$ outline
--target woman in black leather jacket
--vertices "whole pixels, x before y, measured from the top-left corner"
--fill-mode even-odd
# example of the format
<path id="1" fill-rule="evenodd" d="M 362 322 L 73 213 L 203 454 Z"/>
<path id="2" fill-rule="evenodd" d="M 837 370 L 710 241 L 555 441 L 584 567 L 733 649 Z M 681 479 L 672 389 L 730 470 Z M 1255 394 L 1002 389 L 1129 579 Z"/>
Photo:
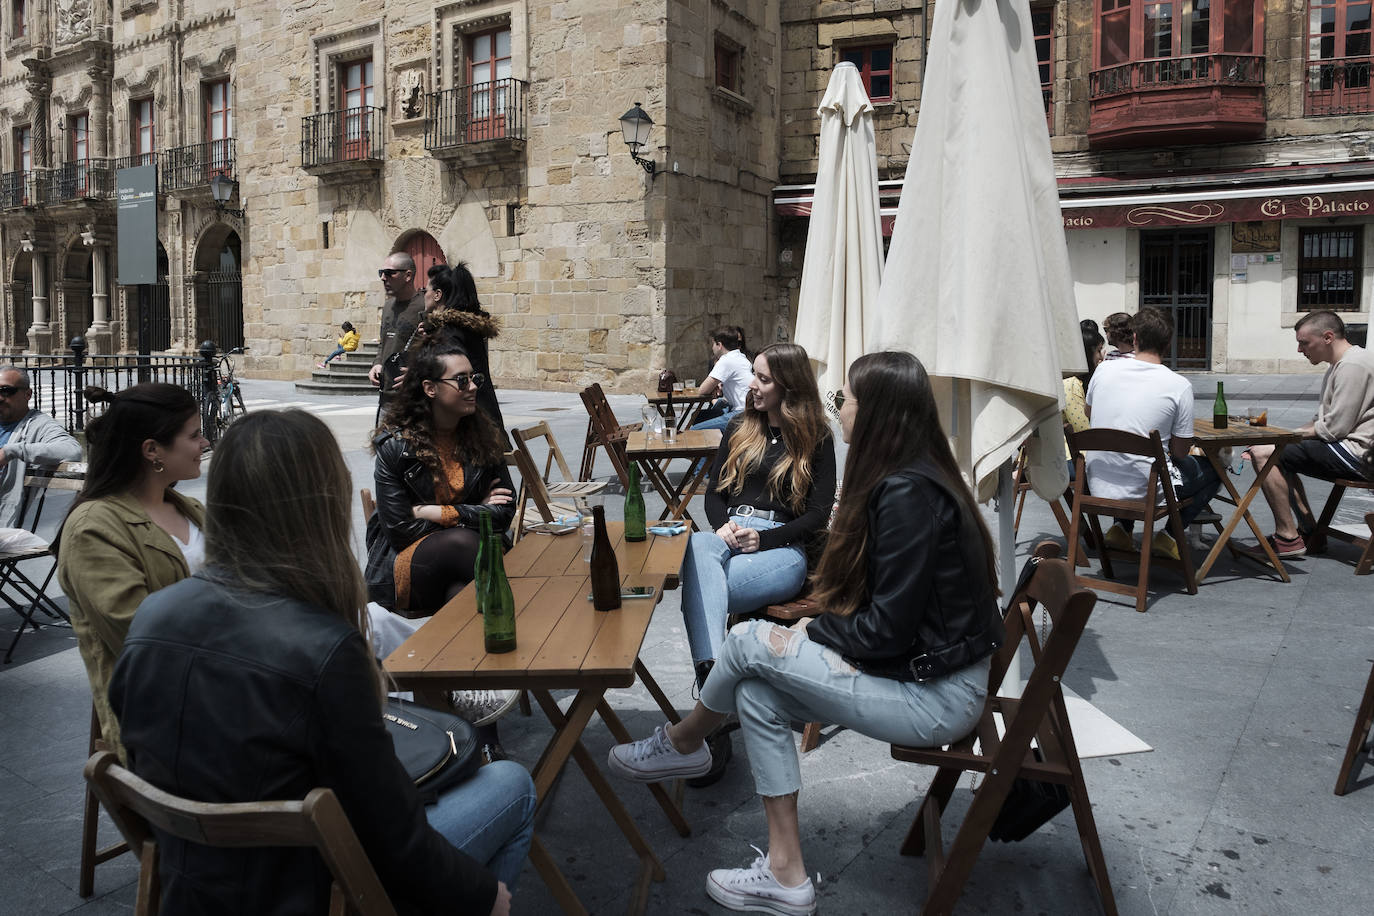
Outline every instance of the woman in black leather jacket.
<path id="1" fill-rule="evenodd" d="M 130 767 L 147 781 L 174 794 L 214 803 L 299 799 L 318 786 L 332 789 L 399 913 L 509 913 L 511 887 L 531 844 L 535 791 L 528 773 L 510 760 L 489 764 L 426 807 L 398 760 L 381 716 L 384 686 L 366 634 L 364 586 L 351 549 L 351 479 L 332 434 L 318 418 L 301 411 L 256 411 L 230 427 L 216 449 L 207 495 L 206 568 L 146 598 L 136 614 L 111 679 L 110 702 L 121 724 Z M 158 835 L 162 912 L 267 916 L 326 912 L 331 876 L 311 848 L 233 849 L 207 847 Z"/>
<path id="2" fill-rule="evenodd" d="M 837 723 L 885 742 L 936 747 L 957 740 L 973 728 L 984 706 L 990 658 L 1004 637 L 991 538 L 948 446 L 924 367 L 909 353 L 887 352 L 863 356 L 850 367 L 848 385 L 836 399 L 848 452 L 841 499 L 814 581 L 813 597 L 823 613 L 788 628 L 763 620 L 750 620 L 731 629 L 692 713 L 679 724 L 661 727 L 652 737 L 611 749 L 609 765 L 617 774 L 643 783 L 708 772 L 712 754 L 704 740 L 729 712 L 738 713 L 769 826 L 769 850 L 746 869 L 718 869 L 708 875 L 707 894 L 727 908 L 747 910 L 766 906 L 775 913 L 814 913 L 816 893 L 803 865 L 797 811 L 800 770 L 790 723 L 799 719 Z"/>
<path id="3" fill-rule="evenodd" d="M 390 604 L 373 589 L 374 600 L 411 617 L 431 615 L 471 580 L 478 547 L 481 512 L 490 513 L 495 531 L 504 532 L 514 515 L 513 484 L 506 466 L 499 430 L 492 419 L 477 407 L 478 390 L 489 382 L 484 375 L 475 371 L 465 350 L 443 334 L 423 344 L 411 359 L 410 369 L 390 403 L 374 443 L 377 522 L 369 536 L 369 570 L 385 572 L 389 554 L 395 583 L 394 601 Z"/>

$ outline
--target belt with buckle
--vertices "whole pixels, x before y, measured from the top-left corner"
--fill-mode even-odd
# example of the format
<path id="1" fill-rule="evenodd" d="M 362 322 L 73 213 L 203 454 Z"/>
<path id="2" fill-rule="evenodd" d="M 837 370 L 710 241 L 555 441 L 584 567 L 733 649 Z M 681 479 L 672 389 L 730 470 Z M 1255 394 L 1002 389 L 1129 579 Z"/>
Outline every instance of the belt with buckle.
<path id="1" fill-rule="evenodd" d="M 727 515 L 748 518 L 752 517 L 767 521 L 781 521 L 780 513 L 775 510 L 760 510 L 751 505 L 741 505 L 732 507 L 727 510 Z"/>

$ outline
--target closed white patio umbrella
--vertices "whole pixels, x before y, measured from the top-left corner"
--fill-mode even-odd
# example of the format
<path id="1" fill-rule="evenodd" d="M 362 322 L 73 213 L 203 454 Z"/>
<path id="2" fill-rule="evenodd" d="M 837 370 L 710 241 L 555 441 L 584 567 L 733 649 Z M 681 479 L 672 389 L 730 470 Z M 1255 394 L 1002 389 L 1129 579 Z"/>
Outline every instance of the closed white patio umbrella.
<path id="1" fill-rule="evenodd" d="M 841 389 L 848 364 L 864 353 L 865 329 L 873 322 L 883 265 L 882 237 L 872 104 L 866 95 L 859 72 L 851 62 L 836 66 L 818 109 L 821 119 L 819 161 L 799 294 L 795 342 L 805 347 L 815 366 L 821 392 Z"/>

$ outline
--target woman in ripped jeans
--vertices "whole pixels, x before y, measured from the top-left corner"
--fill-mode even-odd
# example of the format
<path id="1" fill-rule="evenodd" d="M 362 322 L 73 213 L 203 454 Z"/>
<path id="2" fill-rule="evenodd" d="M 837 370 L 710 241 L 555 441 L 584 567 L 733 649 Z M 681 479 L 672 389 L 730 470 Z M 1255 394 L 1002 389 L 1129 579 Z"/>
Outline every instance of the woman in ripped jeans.
<path id="1" fill-rule="evenodd" d="M 711 752 L 704 739 L 729 713 L 738 713 L 754 778 L 769 824 L 768 850 L 747 868 L 712 870 L 706 890 L 715 901 L 734 910 L 766 909 L 783 914 L 810 914 L 816 911 L 816 891 L 802 860 L 797 802 L 801 776 L 791 722 L 817 720 L 839 724 L 884 742 L 918 746 L 945 746 L 970 732 L 985 702 L 990 657 L 1004 637 L 996 590 L 995 557 L 991 539 L 947 444 L 924 367 L 908 352 L 885 352 L 863 356 L 850 367 L 848 383 L 836 399 L 848 452 L 843 493 L 815 579 L 814 599 L 824 612 L 788 628 L 759 619 L 739 624 L 728 633 L 694 710 L 680 724 L 660 726 L 652 737 L 612 748 L 608 764 L 616 774 L 642 783 L 698 775 L 711 769 Z"/>

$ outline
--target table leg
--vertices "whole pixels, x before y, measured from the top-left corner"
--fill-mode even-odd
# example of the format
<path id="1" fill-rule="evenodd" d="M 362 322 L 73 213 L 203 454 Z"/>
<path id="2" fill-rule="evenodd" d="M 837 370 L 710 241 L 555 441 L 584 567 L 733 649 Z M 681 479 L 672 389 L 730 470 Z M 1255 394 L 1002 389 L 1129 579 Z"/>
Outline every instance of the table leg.
<path id="1" fill-rule="evenodd" d="M 1290 581 L 1286 570 L 1270 547 L 1267 540 L 1247 509 L 1260 491 L 1263 478 L 1274 464 L 1285 445 L 1278 443 L 1269 461 L 1261 468 L 1256 468 L 1256 478 L 1243 497 L 1234 487 L 1227 469 L 1221 464 L 1214 450 L 1203 450 L 1235 504 L 1235 510 L 1214 543 L 1206 558 L 1198 568 L 1196 578 L 1200 582 L 1206 577 L 1217 560 L 1223 547 L 1228 545 L 1233 534 L 1241 521 L 1245 521 L 1255 534 L 1269 558 L 1271 564 L 1285 583 Z"/>
<path id="2" fill-rule="evenodd" d="M 545 883 L 561 910 L 571 916 L 584 916 L 588 913 L 542 843 L 538 835 L 532 837 L 528 857 L 535 870 Z"/>
<path id="3" fill-rule="evenodd" d="M 710 459 L 694 460 L 693 467 L 684 478 L 682 484 L 676 495 L 678 502 L 672 514 L 673 521 L 684 517 L 690 521 L 691 517 L 687 510 L 688 503 L 709 473 Z"/>
<path id="4" fill-rule="evenodd" d="M 680 715 L 668 699 L 641 659 L 636 658 L 634 668 L 636 675 L 655 700 L 670 722 L 675 724 L 681 721 Z"/>

